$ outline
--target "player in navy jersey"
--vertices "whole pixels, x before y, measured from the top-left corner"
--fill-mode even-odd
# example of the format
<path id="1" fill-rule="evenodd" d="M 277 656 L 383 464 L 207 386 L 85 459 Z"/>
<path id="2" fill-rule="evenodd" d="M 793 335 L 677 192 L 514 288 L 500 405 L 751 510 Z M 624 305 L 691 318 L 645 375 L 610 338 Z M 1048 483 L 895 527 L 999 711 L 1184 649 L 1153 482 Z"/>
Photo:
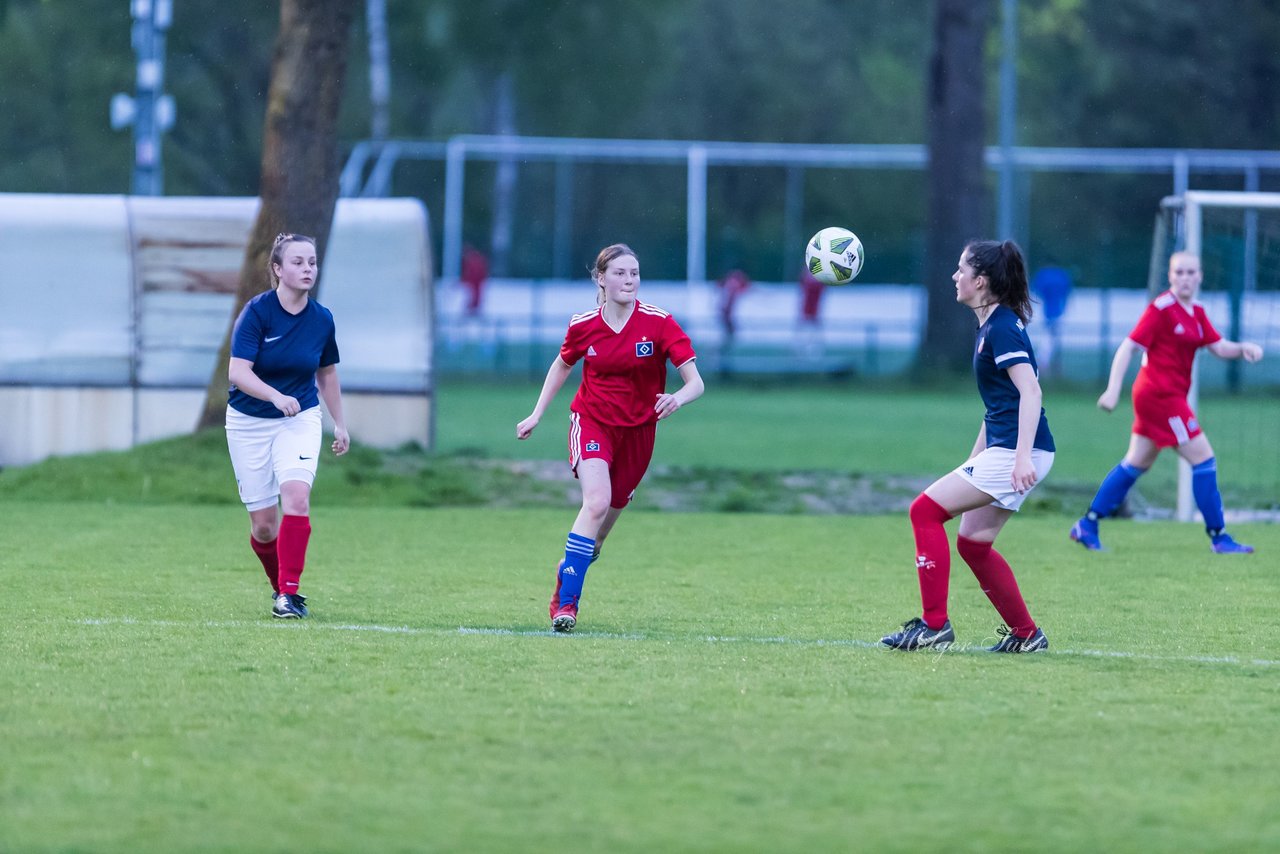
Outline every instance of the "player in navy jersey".
<path id="1" fill-rule="evenodd" d="M 905 622 L 901 630 L 882 638 L 883 645 L 902 650 L 946 647 L 956 639 L 947 611 L 951 547 L 943 524 L 960 514 L 957 548 L 1007 627 L 1000 630 L 1002 638 L 990 651 L 1005 653 L 1030 653 L 1048 649 L 1047 637 L 1030 615 L 1010 566 L 993 547 L 997 535 L 1052 466 L 1055 447 L 1043 408 L 1036 359 L 1025 326 L 1031 316 L 1031 301 L 1023 256 L 1014 242 L 974 241 L 964 247 L 954 278 L 958 302 L 973 310 L 979 324 L 973 358 L 974 373 L 986 410 L 970 459 L 929 486 L 909 507 L 916 545 L 916 565 L 922 601 L 923 616 Z"/>
<path id="2" fill-rule="evenodd" d="M 557 566 L 555 588 L 548 607 L 553 629 L 564 632 L 574 628 L 586 572 L 647 470 L 654 446 L 656 424 L 703 394 L 704 388 L 689 338 L 668 312 L 638 300 L 639 263 L 633 251 L 621 243 L 603 248 L 592 267 L 592 277 L 597 287 L 597 309 L 572 316 L 560 353 L 551 364 L 533 412 L 515 426 L 517 439 L 528 439 L 578 360 L 583 362 L 581 385 L 570 406 L 569 460 L 581 487 L 582 505 L 567 538 L 563 560 Z M 666 364 L 669 359 L 682 379 L 682 387 L 674 393 L 666 393 Z"/>
<path id="3" fill-rule="evenodd" d="M 1220 336 L 1196 298 L 1202 279 L 1201 261 L 1194 253 L 1178 252 L 1171 255 L 1168 276 L 1170 288 L 1150 303 L 1129 336 L 1120 344 L 1114 356 L 1107 387 L 1096 404 L 1107 413 L 1115 409 L 1134 352 L 1143 351 L 1142 365 L 1133 384 L 1134 421 L 1127 454 L 1104 478 L 1086 514 L 1076 522 L 1069 537 L 1090 550 L 1102 550 L 1098 521 L 1116 512 L 1138 478 L 1149 469 L 1163 449 L 1171 447 L 1192 466 L 1192 494 L 1204 520 L 1212 551 L 1221 554 L 1249 554 L 1254 548 L 1237 542 L 1225 531 L 1223 503 L 1217 482 L 1216 457 L 1187 400 L 1195 356 L 1202 346 L 1219 358 L 1257 362 L 1264 350 L 1256 343 L 1227 341 Z"/>
<path id="4" fill-rule="evenodd" d="M 306 600 L 298 591 L 310 535 L 309 502 L 322 440 L 319 401 L 322 397 L 335 424 L 332 451 L 341 456 L 350 448 L 337 369 L 339 358 L 333 318 L 330 311 L 309 297 L 319 275 L 314 238 L 284 233 L 276 237 L 267 268 L 273 288 L 248 301 L 233 327 L 228 379 L 230 383 L 226 427 L 229 450 L 241 498 L 250 516 L 252 549 L 259 558 L 274 591 L 272 614 L 277 618 L 295 619 L 307 616 Z"/>

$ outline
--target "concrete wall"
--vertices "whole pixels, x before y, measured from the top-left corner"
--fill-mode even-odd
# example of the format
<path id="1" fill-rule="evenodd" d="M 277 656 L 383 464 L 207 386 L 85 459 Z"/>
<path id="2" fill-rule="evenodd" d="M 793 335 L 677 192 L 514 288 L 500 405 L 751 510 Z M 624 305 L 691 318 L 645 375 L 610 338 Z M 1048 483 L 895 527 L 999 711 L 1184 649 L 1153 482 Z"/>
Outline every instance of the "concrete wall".
<path id="1" fill-rule="evenodd" d="M 257 211 L 258 199 L 0 194 L 0 465 L 22 465 L 53 455 L 120 449 L 189 431 L 197 418 L 222 338 L 228 329 L 247 238 Z M 433 440 L 432 341 L 434 314 L 427 212 L 416 199 L 340 200 L 322 272 L 320 299 L 336 316 L 347 417 L 354 441 L 385 447 L 414 442 L 430 447 Z"/>
<path id="2" fill-rule="evenodd" d="M 24 465 L 48 457 L 96 451 L 125 450 L 137 444 L 189 433 L 201 411 L 205 391 L 196 389 L 142 389 L 24 386 L 0 386 L 0 465 Z M 377 447 L 396 447 L 410 441 L 427 446 L 433 434 L 433 400 L 425 395 L 343 392 L 348 427 L 355 441 Z M 325 431 L 332 431 L 332 422 L 325 413 Z"/>

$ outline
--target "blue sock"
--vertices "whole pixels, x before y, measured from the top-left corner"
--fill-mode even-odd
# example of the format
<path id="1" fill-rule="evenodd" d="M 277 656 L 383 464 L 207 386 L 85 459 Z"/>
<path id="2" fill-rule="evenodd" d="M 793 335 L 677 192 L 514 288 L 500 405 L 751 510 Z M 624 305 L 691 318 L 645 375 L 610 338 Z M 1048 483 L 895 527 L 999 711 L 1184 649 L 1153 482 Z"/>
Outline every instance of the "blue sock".
<path id="1" fill-rule="evenodd" d="M 588 567 L 591 563 L 595 545 L 595 540 L 569 532 L 567 539 L 564 559 L 560 568 L 560 605 L 577 605 L 580 597 Z"/>
<path id="2" fill-rule="evenodd" d="M 1104 478 L 1086 514 L 1085 519 L 1096 524 L 1097 520 L 1111 515 L 1119 508 L 1133 485 L 1145 470 L 1133 466 L 1122 460 Z"/>
<path id="3" fill-rule="evenodd" d="M 1224 515 L 1222 499 L 1217 483 L 1216 458 L 1211 458 L 1192 467 L 1192 491 L 1195 502 L 1202 515 L 1206 528 L 1206 532 L 1212 537 L 1217 537 L 1222 533 L 1224 526 Z"/>

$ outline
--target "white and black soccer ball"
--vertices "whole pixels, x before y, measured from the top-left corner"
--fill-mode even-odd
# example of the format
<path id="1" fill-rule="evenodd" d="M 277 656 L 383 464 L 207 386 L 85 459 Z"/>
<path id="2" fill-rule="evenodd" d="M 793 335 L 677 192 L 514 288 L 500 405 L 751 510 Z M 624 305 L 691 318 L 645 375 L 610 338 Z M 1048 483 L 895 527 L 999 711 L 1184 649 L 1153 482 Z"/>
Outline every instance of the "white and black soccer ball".
<path id="1" fill-rule="evenodd" d="M 864 251 L 862 243 L 854 233 L 841 227 L 827 227 L 816 233 L 806 245 L 805 262 L 810 274 L 827 285 L 846 285 L 853 281 L 863 267 Z"/>

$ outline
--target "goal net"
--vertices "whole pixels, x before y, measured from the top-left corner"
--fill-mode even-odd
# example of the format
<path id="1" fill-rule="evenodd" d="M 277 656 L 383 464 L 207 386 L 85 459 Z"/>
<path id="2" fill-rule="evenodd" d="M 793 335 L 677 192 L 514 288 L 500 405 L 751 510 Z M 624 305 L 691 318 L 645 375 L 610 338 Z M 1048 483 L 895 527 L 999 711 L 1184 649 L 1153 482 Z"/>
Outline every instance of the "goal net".
<path id="1" fill-rule="evenodd" d="M 1229 340 L 1258 342 L 1265 350 L 1262 362 L 1222 361 L 1202 350 L 1196 364 L 1190 400 L 1220 458 L 1219 472 L 1229 518 L 1274 517 L 1280 506 L 1280 382 L 1280 246 L 1280 193 L 1190 191 L 1163 199 L 1156 218 L 1148 282 L 1152 296 L 1166 289 L 1169 256 L 1182 249 L 1200 255 L 1204 275 L 1200 298 L 1217 330 Z M 1190 467 L 1181 460 L 1179 466 L 1176 517 L 1184 521 L 1199 519 L 1191 492 Z"/>

